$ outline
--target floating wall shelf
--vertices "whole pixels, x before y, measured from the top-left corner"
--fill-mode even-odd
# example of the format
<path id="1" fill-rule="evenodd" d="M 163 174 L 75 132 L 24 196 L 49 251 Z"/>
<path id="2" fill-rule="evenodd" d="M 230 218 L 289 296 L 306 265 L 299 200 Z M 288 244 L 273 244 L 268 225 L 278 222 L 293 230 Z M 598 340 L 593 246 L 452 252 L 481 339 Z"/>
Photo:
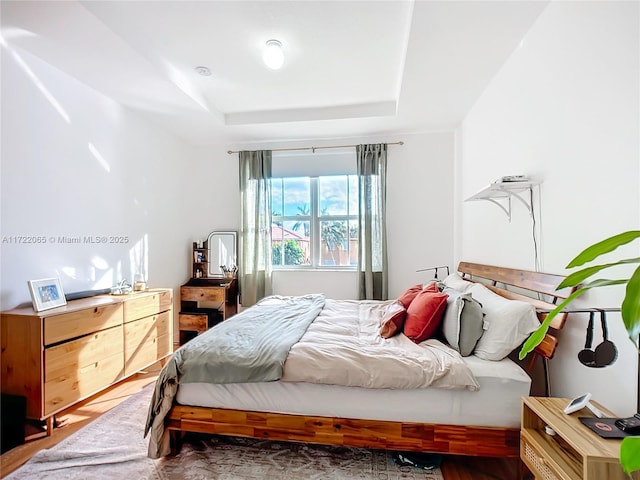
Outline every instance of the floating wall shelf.
<path id="1" fill-rule="evenodd" d="M 533 187 L 539 185 L 541 182 L 527 181 L 517 181 L 512 182 L 496 182 L 491 184 L 465 200 L 465 201 L 486 200 L 495 204 L 503 210 L 508 217 L 511 222 L 512 198 L 515 198 L 525 206 L 531 216 L 533 215 L 532 194 Z"/>

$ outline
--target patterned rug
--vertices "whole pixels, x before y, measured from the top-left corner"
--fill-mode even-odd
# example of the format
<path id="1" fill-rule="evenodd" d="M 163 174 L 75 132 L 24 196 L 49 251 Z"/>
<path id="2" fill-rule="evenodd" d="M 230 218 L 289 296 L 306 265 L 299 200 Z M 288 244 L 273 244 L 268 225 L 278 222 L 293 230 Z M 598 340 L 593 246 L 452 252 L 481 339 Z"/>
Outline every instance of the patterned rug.
<path id="1" fill-rule="evenodd" d="M 390 452 L 360 448 L 338 447 L 193 434 L 187 435 L 179 456 L 153 460 L 146 457 L 147 441 L 141 437 L 151 394 L 151 385 L 144 389 L 52 448 L 38 452 L 28 463 L 5 478 L 11 480 L 40 478 L 50 480 L 112 480 L 116 479 L 145 480 L 362 480 L 444 480 L 439 469 L 429 471 L 394 464 Z"/>

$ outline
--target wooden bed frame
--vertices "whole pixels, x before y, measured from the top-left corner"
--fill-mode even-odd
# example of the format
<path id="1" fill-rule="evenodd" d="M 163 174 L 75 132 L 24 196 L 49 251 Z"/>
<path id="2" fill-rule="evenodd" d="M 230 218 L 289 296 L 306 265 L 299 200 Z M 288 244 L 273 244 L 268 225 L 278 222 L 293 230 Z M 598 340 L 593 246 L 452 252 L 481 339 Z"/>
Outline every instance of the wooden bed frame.
<path id="1" fill-rule="evenodd" d="M 195 432 L 266 439 L 395 450 L 414 451 L 477 456 L 519 458 L 519 429 L 476 426 L 464 426 L 324 417 L 174 405 L 165 420 L 166 428 L 170 430 L 172 454 L 179 453 L 181 439 L 184 432 Z M 558 300 L 568 297 L 572 290 L 567 289 L 556 292 L 556 287 L 565 277 L 557 275 L 478 264 L 461 262 L 457 270 L 466 278 L 472 281 L 480 281 L 502 296 L 511 299 L 523 300 L 534 304 L 539 311 L 547 312 L 554 308 Z M 550 333 L 534 352 L 548 360 L 553 356 L 557 346 L 557 339 Z M 562 328 L 566 318 L 566 313 L 555 318 L 551 328 L 557 330 Z M 540 320 L 544 319 L 544 313 L 539 313 Z M 533 357 L 528 364 L 533 366 Z"/>

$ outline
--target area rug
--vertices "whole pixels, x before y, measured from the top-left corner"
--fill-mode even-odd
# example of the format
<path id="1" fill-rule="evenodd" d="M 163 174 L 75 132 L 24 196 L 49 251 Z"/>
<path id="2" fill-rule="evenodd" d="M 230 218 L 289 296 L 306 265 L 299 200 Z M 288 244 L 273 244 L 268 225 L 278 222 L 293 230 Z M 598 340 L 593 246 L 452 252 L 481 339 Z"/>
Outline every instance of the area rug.
<path id="1" fill-rule="evenodd" d="M 12 480 L 40 479 L 55 480 L 112 480 L 116 479 L 139 480 L 349 480 L 444 480 L 439 469 L 429 471 L 407 466 L 398 466 L 393 462 L 391 452 L 358 448 L 324 446 L 195 434 L 187 435 L 179 455 L 155 460 L 147 458 L 147 439 L 141 437 L 153 386 L 148 386 L 52 448 L 38 452 L 29 462 L 5 478 Z"/>

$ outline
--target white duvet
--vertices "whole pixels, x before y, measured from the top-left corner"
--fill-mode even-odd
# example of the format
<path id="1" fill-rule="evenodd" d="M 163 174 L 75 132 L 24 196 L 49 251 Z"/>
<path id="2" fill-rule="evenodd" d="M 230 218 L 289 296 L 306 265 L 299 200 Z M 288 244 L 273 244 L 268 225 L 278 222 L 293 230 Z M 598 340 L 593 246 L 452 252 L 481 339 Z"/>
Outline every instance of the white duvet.
<path id="1" fill-rule="evenodd" d="M 392 302 L 335 300 L 327 299 L 321 313 L 311 324 L 299 342 L 292 347 L 285 363 L 282 381 L 293 382 L 305 382 L 369 388 L 414 389 L 429 386 L 443 388 L 477 390 L 480 386 L 459 353 L 435 339 L 429 339 L 417 345 L 401 333 L 387 340 L 379 336 L 380 320 Z"/>

